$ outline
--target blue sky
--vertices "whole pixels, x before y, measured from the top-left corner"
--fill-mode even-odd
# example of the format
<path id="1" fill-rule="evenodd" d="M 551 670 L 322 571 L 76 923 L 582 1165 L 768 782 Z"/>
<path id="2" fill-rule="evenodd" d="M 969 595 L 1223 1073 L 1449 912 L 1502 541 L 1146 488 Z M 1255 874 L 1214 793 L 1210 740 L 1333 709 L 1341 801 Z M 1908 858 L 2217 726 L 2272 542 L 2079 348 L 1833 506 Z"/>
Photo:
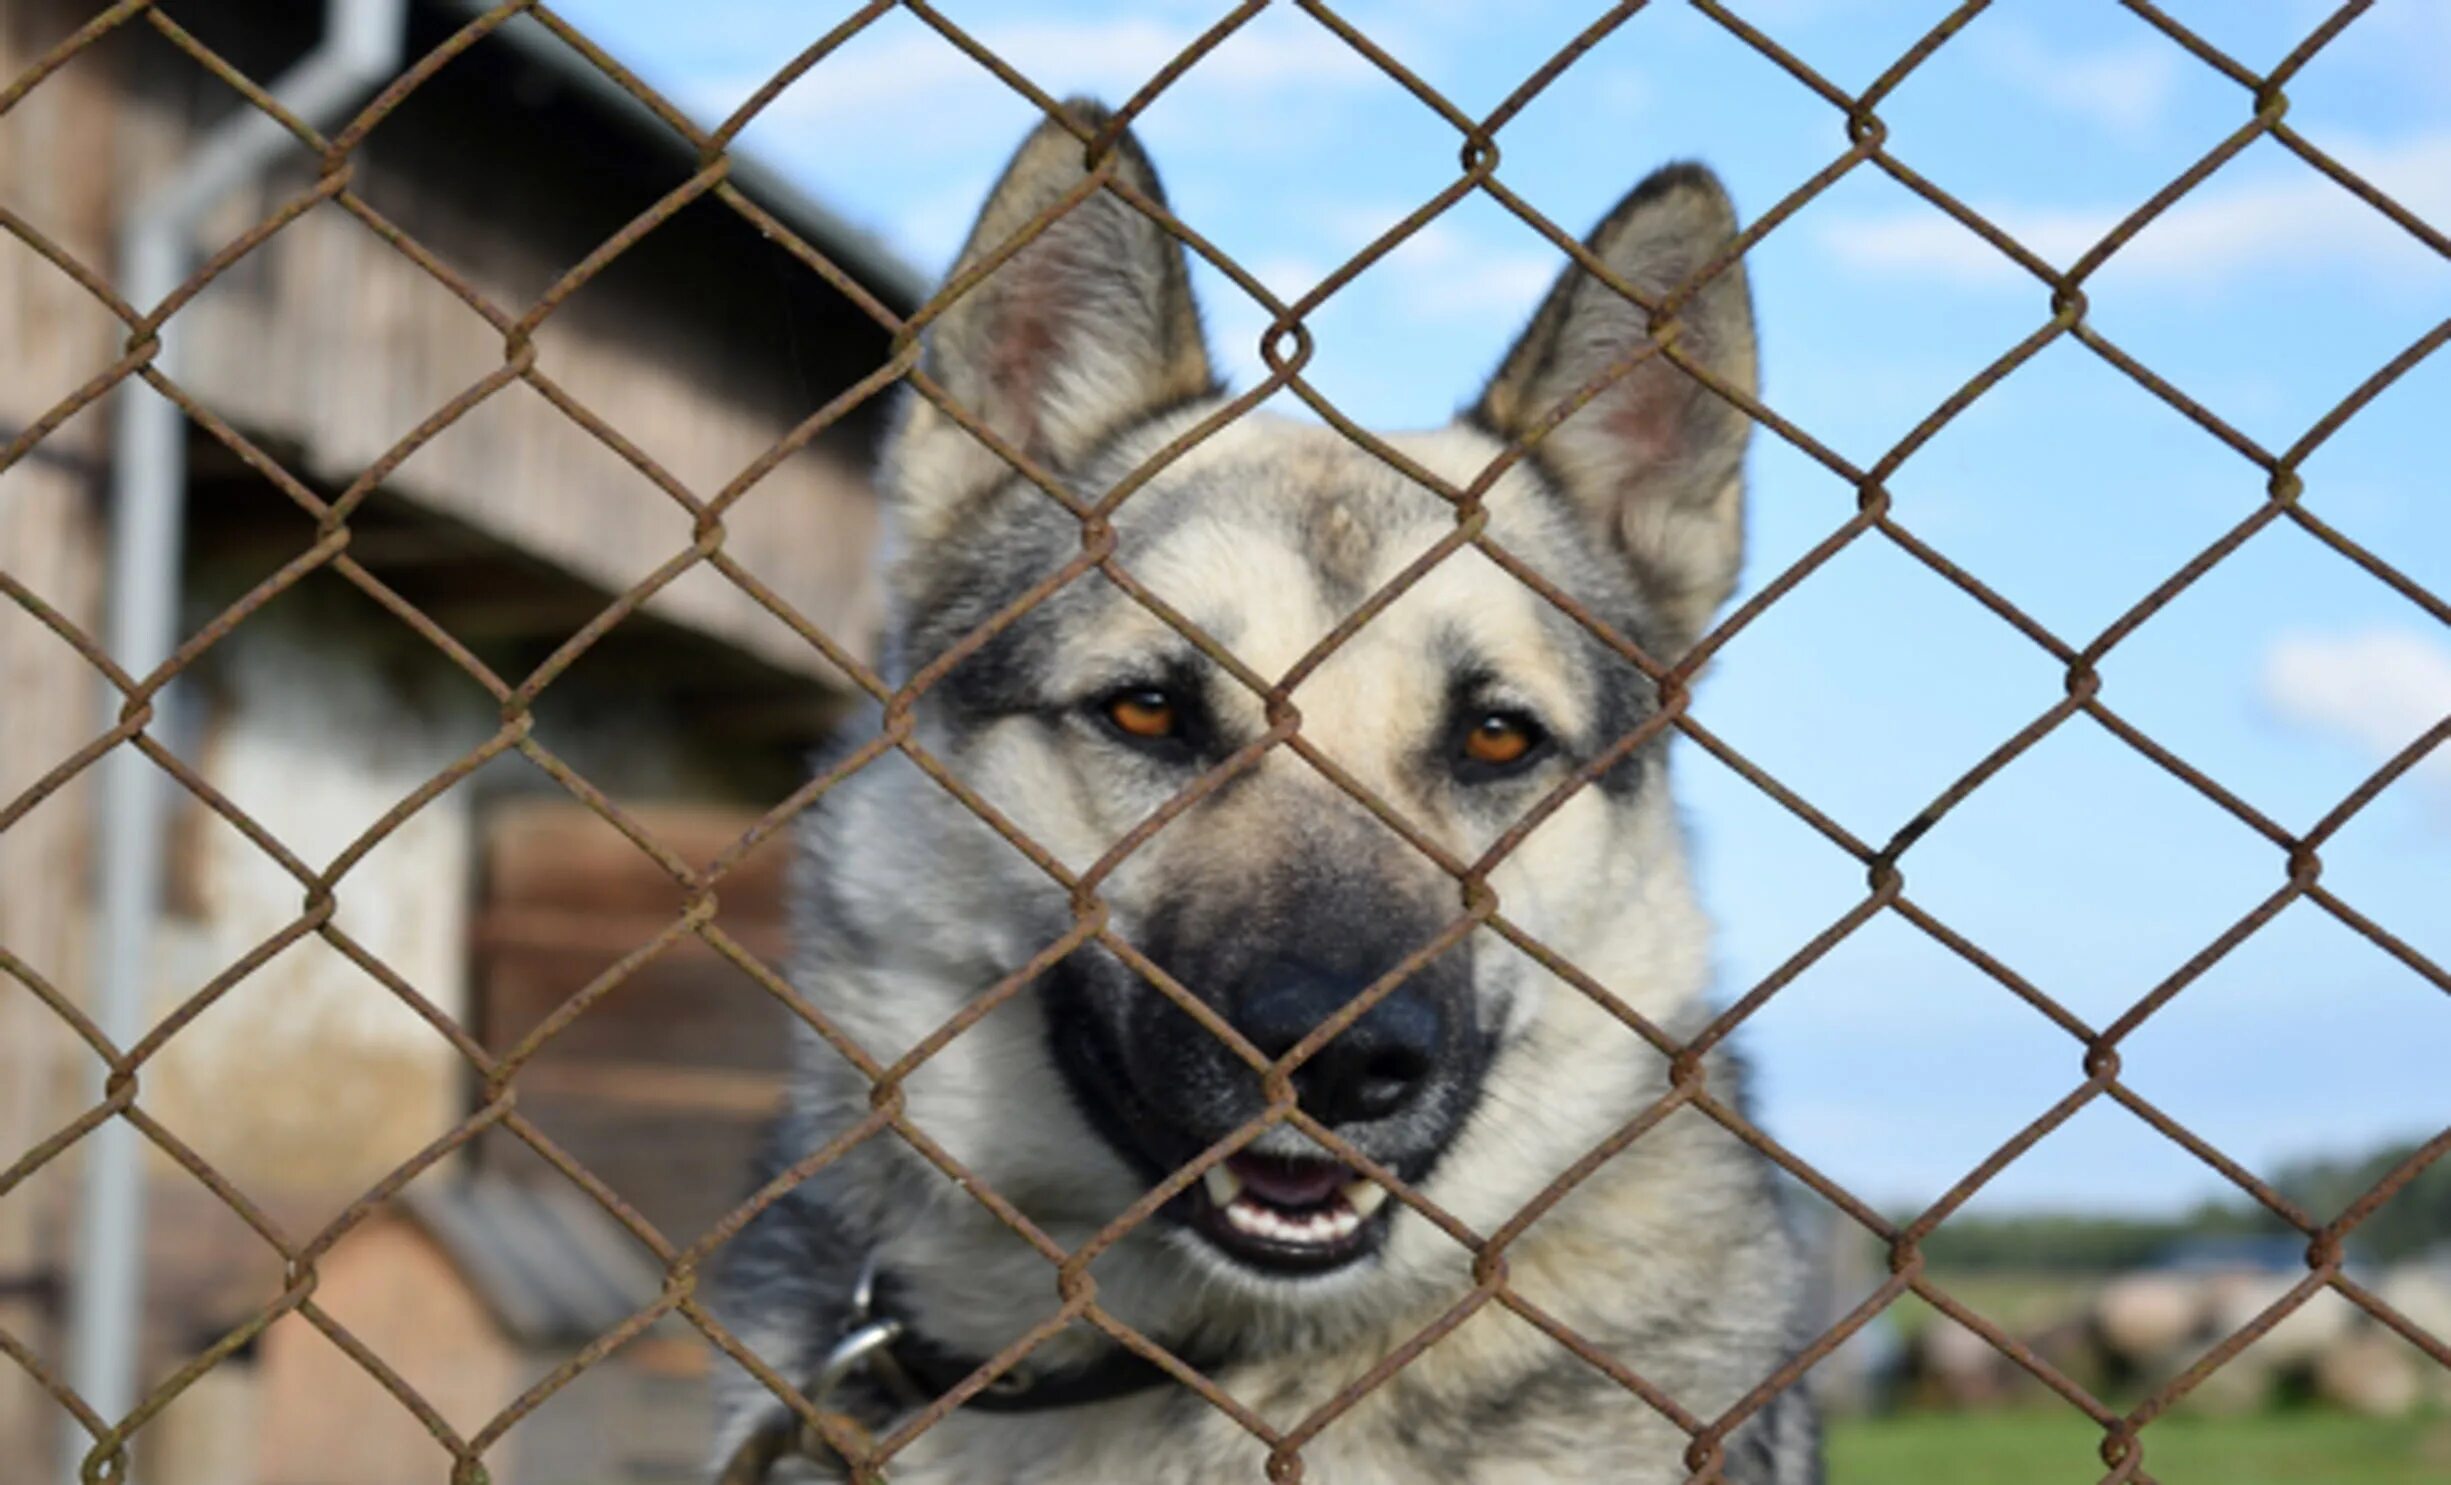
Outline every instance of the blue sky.
<path id="1" fill-rule="evenodd" d="M 1903 858 L 1910 896 L 2097 1025 L 2107 1023 L 2283 881 L 2282 853 L 2082 716 L 1985 785 Z M 2257 142 L 2111 260 L 2088 285 L 2094 326 L 2267 448 L 2284 448 L 2375 369 L 2451 313 L 2451 263 L 2269 141 Z M 2302 829 L 2451 707 L 2451 631 L 2286 522 L 2266 530 L 2109 654 L 2102 700 L 2289 829 Z M 2082 346 L 2059 341 L 1916 453 L 1891 481 L 1898 520 L 2079 647 L 2262 499 L 2263 475 Z M 2056 661 L 1877 535 L 1857 543 L 1731 643 L 1699 699 L 1701 720 L 1859 835 L 1878 842 L 2063 692 Z M 2082 1079 L 2077 1043 L 1909 924 L 1884 914 L 1769 1004 L 1748 1032 L 1771 1130 L 1865 1197 L 1898 1205 L 1933 1197 Z M 1893 154 L 2063 265 L 2250 116 L 2247 93 L 2108 0 L 2023 0 L 1986 11 L 1882 105 Z M 2435 1132 L 2451 1120 L 2451 1000 L 2311 904 L 2299 903 L 2203 977 L 2126 1044 L 2130 1084 L 2249 1165 Z M 1456 176 L 1457 134 L 1316 21 L 1284 6 L 1250 24 L 1158 101 L 1141 126 L 1180 214 L 1289 300 Z M 2048 292 L 1974 236 L 1866 165 L 1779 227 L 1751 256 L 1769 404 L 1859 465 L 1870 464 L 1970 375 L 2049 319 Z M 1671 157 L 1710 161 L 1749 216 L 1769 207 L 1846 149 L 1842 115 L 1700 14 L 1665 2 L 1632 18 L 1503 130 L 1501 180 L 1578 234 L 1643 173 Z M 932 272 L 944 268 L 1032 108 L 911 16 L 895 11 L 804 78 L 750 128 L 742 143 Z M 1314 315 L 1313 384 L 1365 424 L 1437 422 L 1472 394 L 1563 260 L 1528 227 L 1472 197 Z M 2290 123 L 2423 217 L 2451 229 L 2451 10 L 2431 0 L 2382 0 L 2290 87 Z M 1713 759 L 1688 745 L 1679 764 L 1734 996 L 1862 898 L 1862 869 Z M 2305 463 L 2309 508 L 2419 581 L 2451 594 L 2451 352 L 2408 374 Z M 703 118 L 719 117 L 849 8 L 758 0 L 562 0 L 557 9 Z M 2451 963 L 2451 748 L 2381 796 L 2324 850 L 2326 885 L 2438 963 Z M 1226 5 L 1056 1 L 943 7 L 1047 90 L 1124 98 Z M 1471 114 L 1493 107 L 1599 7 L 1415 0 L 1342 12 Z M 1979 1199 L 1984 1206 L 2172 1206 L 2222 1188 L 2215 1174 L 2106 1101 L 2043 1142 Z M 1931 0 L 1752 0 L 1735 7 L 1843 88 L 1865 86 L 1950 6 Z M 1755 440 L 1750 589 L 1768 580 L 1853 513 L 1852 489 L 1771 435 Z M 2252 68 L 2270 67 L 2331 7 L 2308 0 L 2164 4 Z M 1213 272 L 1202 274 L 1214 340 L 1247 383 L 1265 316 Z"/>

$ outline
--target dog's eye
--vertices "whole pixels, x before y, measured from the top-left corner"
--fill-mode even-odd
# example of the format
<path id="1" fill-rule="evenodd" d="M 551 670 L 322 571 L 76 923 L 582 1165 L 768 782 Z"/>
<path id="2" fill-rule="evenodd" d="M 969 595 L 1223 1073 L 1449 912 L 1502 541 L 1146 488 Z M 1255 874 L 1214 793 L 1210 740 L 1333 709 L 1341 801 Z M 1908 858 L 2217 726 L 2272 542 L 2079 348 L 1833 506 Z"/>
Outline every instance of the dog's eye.
<path id="1" fill-rule="evenodd" d="M 1517 711 L 1491 711 L 1480 716 L 1465 734 L 1460 747 L 1466 761 L 1484 771 L 1512 771 L 1531 762 L 1542 750 L 1548 736 L 1535 720 Z"/>
<path id="2" fill-rule="evenodd" d="M 1119 731 L 1131 738 L 1153 742 L 1172 740 L 1181 734 L 1181 712 L 1167 691 L 1153 687 L 1133 687 L 1111 694 L 1100 705 L 1105 718 Z"/>

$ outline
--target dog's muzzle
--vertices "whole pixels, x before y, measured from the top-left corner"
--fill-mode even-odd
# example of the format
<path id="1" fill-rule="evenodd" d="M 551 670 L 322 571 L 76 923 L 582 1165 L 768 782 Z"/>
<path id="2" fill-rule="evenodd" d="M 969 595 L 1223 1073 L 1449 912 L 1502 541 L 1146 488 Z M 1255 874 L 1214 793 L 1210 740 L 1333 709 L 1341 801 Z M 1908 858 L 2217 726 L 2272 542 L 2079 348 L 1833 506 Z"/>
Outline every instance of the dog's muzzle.
<path id="1" fill-rule="evenodd" d="M 1289 1078 L 1300 1110 L 1378 1167 L 1409 1183 L 1427 1176 L 1476 1098 L 1487 1053 L 1473 1002 L 1468 951 L 1460 946 L 1414 970 L 1355 1017 L 1348 1009 L 1425 939 L 1399 930 L 1270 949 L 1253 956 L 1192 952 L 1159 936 L 1151 956 L 1210 1003 L 1260 1055 L 1275 1062 L 1299 1053 Z M 1110 957 L 1075 955 L 1051 977 L 1048 997 L 1055 1056 L 1098 1131 L 1154 1185 L 1269 1112 L 1263 1074 L 1201 1021 Z M 1343 1269 L 1377 1250 L 1395 1214 L 1386 1187 L 1300 1131 L 1278 1123 L 1217 1164 L 1160 1212 L 1240 1267 L 1284 1277 Z"/>

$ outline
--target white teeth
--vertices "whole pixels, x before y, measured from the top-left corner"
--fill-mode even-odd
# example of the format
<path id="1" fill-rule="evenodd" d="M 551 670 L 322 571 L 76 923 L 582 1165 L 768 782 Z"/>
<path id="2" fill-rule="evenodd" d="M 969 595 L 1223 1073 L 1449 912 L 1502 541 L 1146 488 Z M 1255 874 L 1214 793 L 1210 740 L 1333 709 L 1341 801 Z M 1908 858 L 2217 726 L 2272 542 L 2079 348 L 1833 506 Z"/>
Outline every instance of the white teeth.
<path id="1" fill-rule="evenodd" d="M 1221 1209 L 1229 1224 L 1247 1235 L 1281 1243 L 1304 1245 L 1327 1245 L 1349 1238 L 1359 1227 L 1363 1218 L 1341 1202 L 1295 1216 L 1251 1201 L 1239 1201 Z"/>
<path id="2" fill-rule="evenodd" d="M 1387 1191 L 1366 1179 L 1357 1179 L 1344 1186 L 1338 1195 L 1315 1207 L 1293 1210 L 1272 1204 L 1247 1193 L 1244 1180 L 1221 1163 L 1203 1173 L 1203 1182 L 1210 1204 L 1229 1226 L 1245 1235 L 1285 1245 L 1332 1246 L 1351 1238 L 1386 1199 Z"/>

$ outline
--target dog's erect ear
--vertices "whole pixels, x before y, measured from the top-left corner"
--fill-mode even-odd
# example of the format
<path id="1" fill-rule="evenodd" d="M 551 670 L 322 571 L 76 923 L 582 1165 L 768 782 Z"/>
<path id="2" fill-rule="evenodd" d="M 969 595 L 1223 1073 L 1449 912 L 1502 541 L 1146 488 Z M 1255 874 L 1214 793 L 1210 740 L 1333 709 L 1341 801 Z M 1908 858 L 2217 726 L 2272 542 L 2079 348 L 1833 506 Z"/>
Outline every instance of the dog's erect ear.
<path id="1" fill-rule="evenodd" d="M 1215 386 L 1181 245 L 1113 190 L 1093 190 L 970 289 L 925 331 L 922 366 L 960 406 L 1033 459 L 1060 470 L 1130 420 L 1211 391 Z M 940 409 L 914 396 L 891 451 L 904 530 L 921 541 L 940 533 L 970 497 L 1010 476 L 1012 469 Z M 1025 139 L 983 208 L 953 276 L 986 259 L 1087 179 L 1084 144 L 1050 120 Z M 1128 131 L 1118 142 L 1114 179 L 1161 203 L 1164 199 L 1155 171 Z M 1075 119 L 1095 129 L 1111 116 L 1097 103 L 1075 99 L 1065 106 Z"/>
<path id="2" fill-rule="evenodd" d="M 1742 456 L 1752 420 L 1663 356 L 1653 355 L 1537 440 L 1538 455 L 1622 552 L 1680 652 L 1691 645 L 1734 586 L 1742 545 Z M 1472 417 L 1491 431 L 1510 440 L 1543 423 L 1559 405 L 1647 342 L 1647 312 L 1576 263 L 1569 265 L 1484 394 Z M 1593 233 L 1586 244 L 1597 259 L 1656 302 L 1714 259 L 1737 230 L 1732 206 L 1714 176 L 1697 165 L 1664 167 L 1638 186 Z M 1727 266 L 1677 310 L 1682 353 L 1729 385 L 1751 394 L 1756 382 L 1755 340 L 1742 264 Z"/>

